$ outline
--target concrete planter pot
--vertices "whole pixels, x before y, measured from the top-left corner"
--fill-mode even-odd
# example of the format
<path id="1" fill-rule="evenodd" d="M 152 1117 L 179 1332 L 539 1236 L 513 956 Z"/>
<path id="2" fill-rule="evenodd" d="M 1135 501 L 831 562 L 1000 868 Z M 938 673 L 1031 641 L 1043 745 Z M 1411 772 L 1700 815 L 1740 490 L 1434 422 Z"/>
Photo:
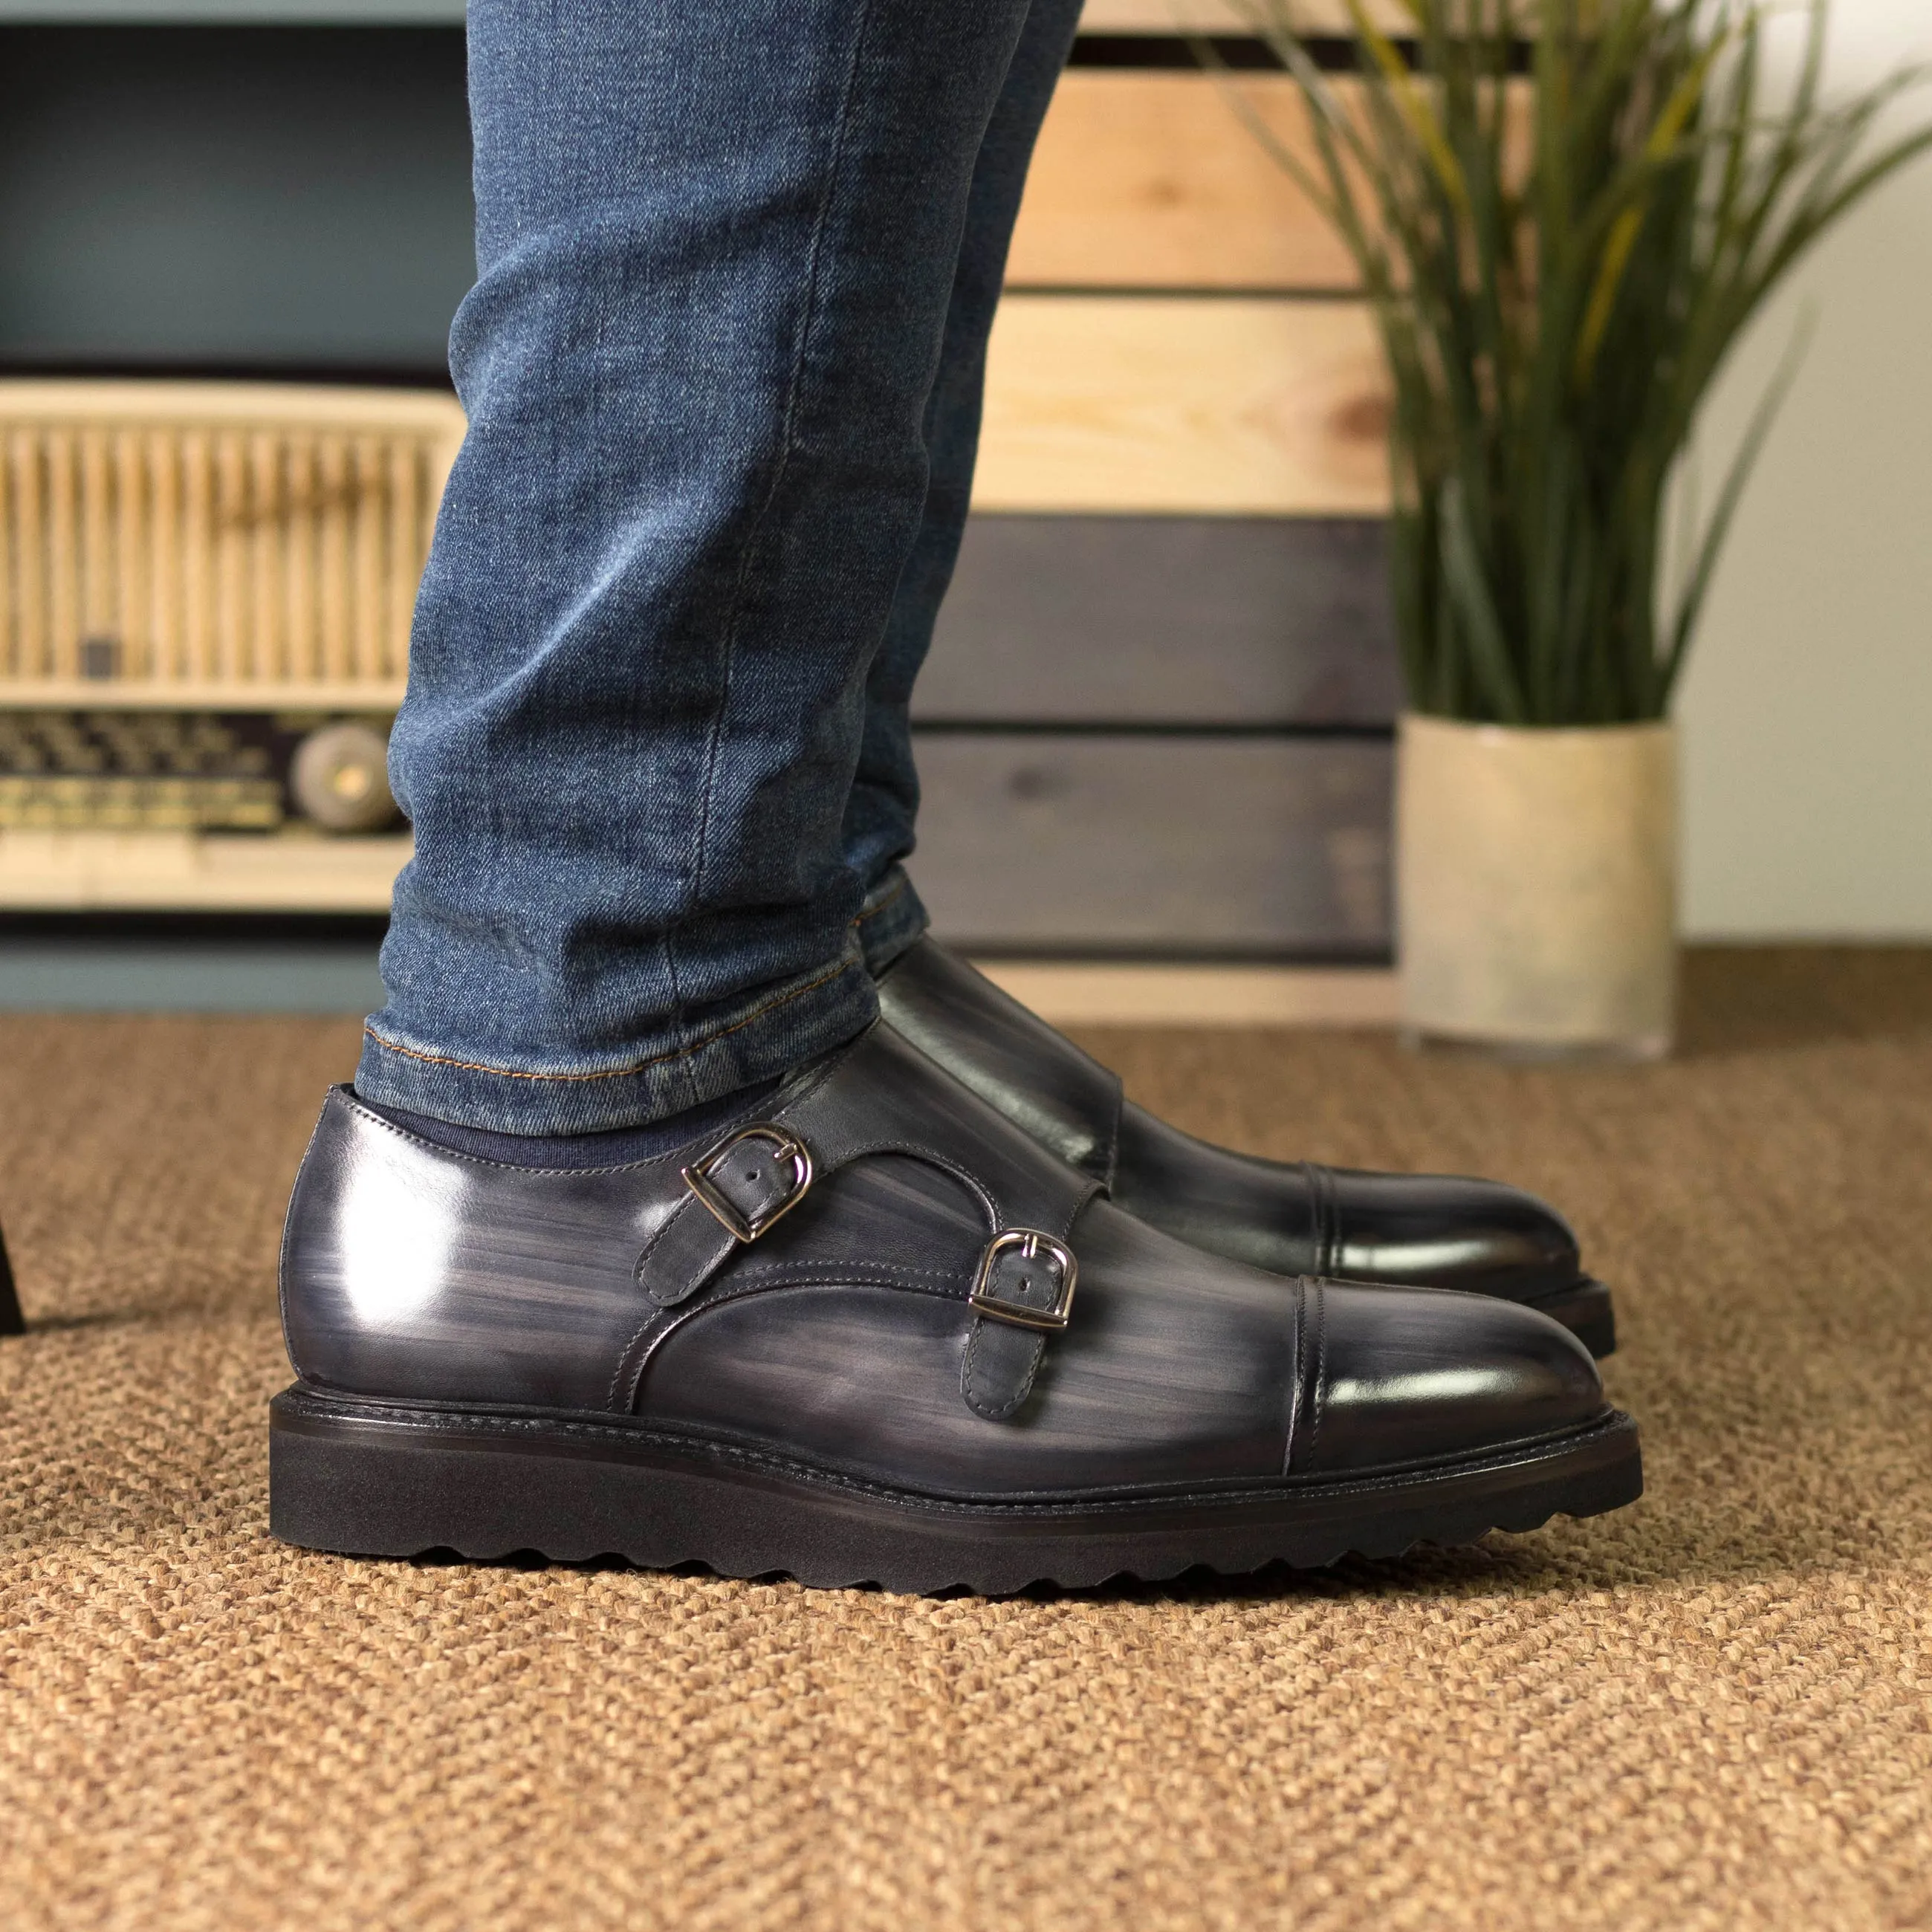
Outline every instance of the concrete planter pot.
<path id="1" fill-rule="evenodd" d="M 1668 723 L 1571 728 L 1504 728 L 1409 714 L 1400 726 L 1397 788 L 1397 916 L 1404 1032 L 1414 1042 L 1458 1043 L 1532 1055 L 1654 1058 L 1668 1052 L 1673 1036 L 1677 959 L 1676 924 L 1677 833 L 1674 730 Z"/>

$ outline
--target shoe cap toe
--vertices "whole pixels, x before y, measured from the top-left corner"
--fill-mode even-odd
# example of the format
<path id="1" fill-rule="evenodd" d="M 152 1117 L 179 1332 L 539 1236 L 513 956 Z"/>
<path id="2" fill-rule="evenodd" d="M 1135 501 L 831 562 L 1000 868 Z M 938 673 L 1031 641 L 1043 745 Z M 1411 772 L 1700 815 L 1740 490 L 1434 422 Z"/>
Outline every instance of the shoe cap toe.
<path id="1" fill-rule="evenodd" d="M 1490 1297 L 1455 1292 L 1333 1282 L 1322 1284 L 1310 1344 L 1311 1380 L 1291 1459 L 1295 1470 L 1331 1473 L 1399 1465 L 1433 1457 L 1481 1453 L 1586 1423 L 1603 1413 L 1606 1406 L 1600 1377 L 1588 1350 L 1562 1325 L 1533 1310 Z"/>
<path id="2" fill-rule="evenodd" d="M 1580 1250 L 1575 1234 L 1562 1215 L 1535 1196 L 1502 1182 L 1466 1177 L 1382 1174 L 1338 1169 L 1334 1180 L 1338 1231 L 1337 1272 L 1358 1280 L 1459 1288 L 1516 1299 L 1570 1286 L 1580 1273 Z"/>

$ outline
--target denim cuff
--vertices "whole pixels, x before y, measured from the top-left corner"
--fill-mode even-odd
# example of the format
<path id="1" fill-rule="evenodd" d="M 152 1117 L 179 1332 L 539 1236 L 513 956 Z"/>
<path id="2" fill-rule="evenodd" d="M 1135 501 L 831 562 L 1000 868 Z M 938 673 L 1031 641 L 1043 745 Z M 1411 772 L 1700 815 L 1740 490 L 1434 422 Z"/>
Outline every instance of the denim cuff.
<path id="1" fill-rule="evenodd" d="M 661 1042 L 646 1041 L 617 1064 L 517 1067 L 476 1064 L 397 1034 L 382 1012 L 368 1022 L 355 1083 L 357 1093 L 377 1106 L 415 1112 L 460 1125 L 523 1136 L 572 1135 L 644 1126 L 783 1073 L 853 1039 L 876 1018 L 878 1005 L 872 976 L 854 940 L 839 962 L 748 997 L 740 1008 L 709 1017 L 701 1030 Z"/>
<path id="2" fill-rule="evenodd" d="M 868 894 L 854 926 L 868 972 L 875 979 L 926 933 L 930 922 L 926 910 L 903 867 L 895 864 Z"/>

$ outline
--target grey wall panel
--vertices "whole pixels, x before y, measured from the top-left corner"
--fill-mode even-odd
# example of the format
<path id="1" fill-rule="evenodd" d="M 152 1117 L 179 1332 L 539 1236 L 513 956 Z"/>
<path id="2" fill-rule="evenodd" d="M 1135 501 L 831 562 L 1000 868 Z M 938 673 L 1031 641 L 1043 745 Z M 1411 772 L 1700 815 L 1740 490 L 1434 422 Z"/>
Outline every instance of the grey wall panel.
<path id="1" fill-rule="evenodd" d="M 464 39 L 460 28 L 208 28 L 0 27 L 0 361 L 22 364 L 388 369 L 434 378 L 446 364 L 448 325 L 475 274 Z"/>
<path id="2" fill-rule="evenodd" d="M 383 25 L 445 24 L 460 26 L 465 20 L 463 0 L 0 0 L 0 21 L 118 25 L 133 22 L 162 23 Z"/>
<path id="3" fill-rule="evenodd" d="M 1389 859 L 1393 749 L 1387 739 L 950 732 L 921 734 L 918 754 L 925 791 L 920 846 L 910 868 L 944 938 L 990 950 L 1360 958 L 1385 956 L 1390 941 Z"/>
<path id="4" fill-rule="evenodd" d="M 63 932 L 52 918 L 34 922 L 38 930 L 20 938 L 0 922 L 0 1011 L 174 1011 L 362 1015 L 380 1008 L 386 998 L 378 966 L 379 939 L 259 940 L 245 930 L 191 938 L 128 938 L 82 916 Z"/>
<path id="5" fill-rule="evenodd" d="M 1374 519 L 984 515 L 972 518 L 914 704 L 926 720 L 1352 725 L 1384 724 L 1395 717 L 1400 698 L 1388 596 L 1383 526 Z"/>

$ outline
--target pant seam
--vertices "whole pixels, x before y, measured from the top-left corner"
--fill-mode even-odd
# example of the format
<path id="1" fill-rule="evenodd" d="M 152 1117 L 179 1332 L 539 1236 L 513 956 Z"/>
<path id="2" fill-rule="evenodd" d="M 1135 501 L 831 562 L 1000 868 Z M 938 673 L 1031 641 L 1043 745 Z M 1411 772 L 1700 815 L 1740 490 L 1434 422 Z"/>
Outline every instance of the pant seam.
<path id="1" fill-rule="evenodd" d="M 694 892 L 702 895 L 709 856 L 708 829 L 724 716 L 729 707 L 736 650 L 754 555 L 784 484 L 796 444 L 797 417 L 819 301 L 824 242 L 832 214 L 851 118 L 854 98 L 872 14 L 872 0 L 866 0 L 855 27 L 836 127 L 826 164 L 824 194 L 816 215 L 808 248 L 805 295 L 777 460 L 771 482 L 746 540 L 724 632 L 722 690 L 718 712 L 713 718 L 696 820 L 698 837 L 693 884 Z M 682 1012 L 673 935 L 665 934 L 665 958 L 681 1018 Z"/>
<path id="2" fill-rule="evenodd" d="M 908 878 L 903 873 L 889 893 L 875 905 L 861 911 L 854 922 L 854 926 L 861 926 L 879 916 L 897 902 L 903 895 L 908 883 Z"/>
<path id="3" fill-rule="evenodd" d="M 849 963 L 842 960 L 838 966 L 816 979 L 767 1000 L 737 1020 L 688 1045 L 619 1068 L 576 1072 L 536 1072 L 465 1060 L 408 1047 L 387 1039 L 365 1022 L 364 1036 L 382 1049 L 421 1062 L 506 1078 L 533 1082 L 582 1082 L 631 1077 L 673 1060 L 692 1058 L 721 1040 L 757 1022 L 782 1005 L 831 982 L 849 969 Z"/>

